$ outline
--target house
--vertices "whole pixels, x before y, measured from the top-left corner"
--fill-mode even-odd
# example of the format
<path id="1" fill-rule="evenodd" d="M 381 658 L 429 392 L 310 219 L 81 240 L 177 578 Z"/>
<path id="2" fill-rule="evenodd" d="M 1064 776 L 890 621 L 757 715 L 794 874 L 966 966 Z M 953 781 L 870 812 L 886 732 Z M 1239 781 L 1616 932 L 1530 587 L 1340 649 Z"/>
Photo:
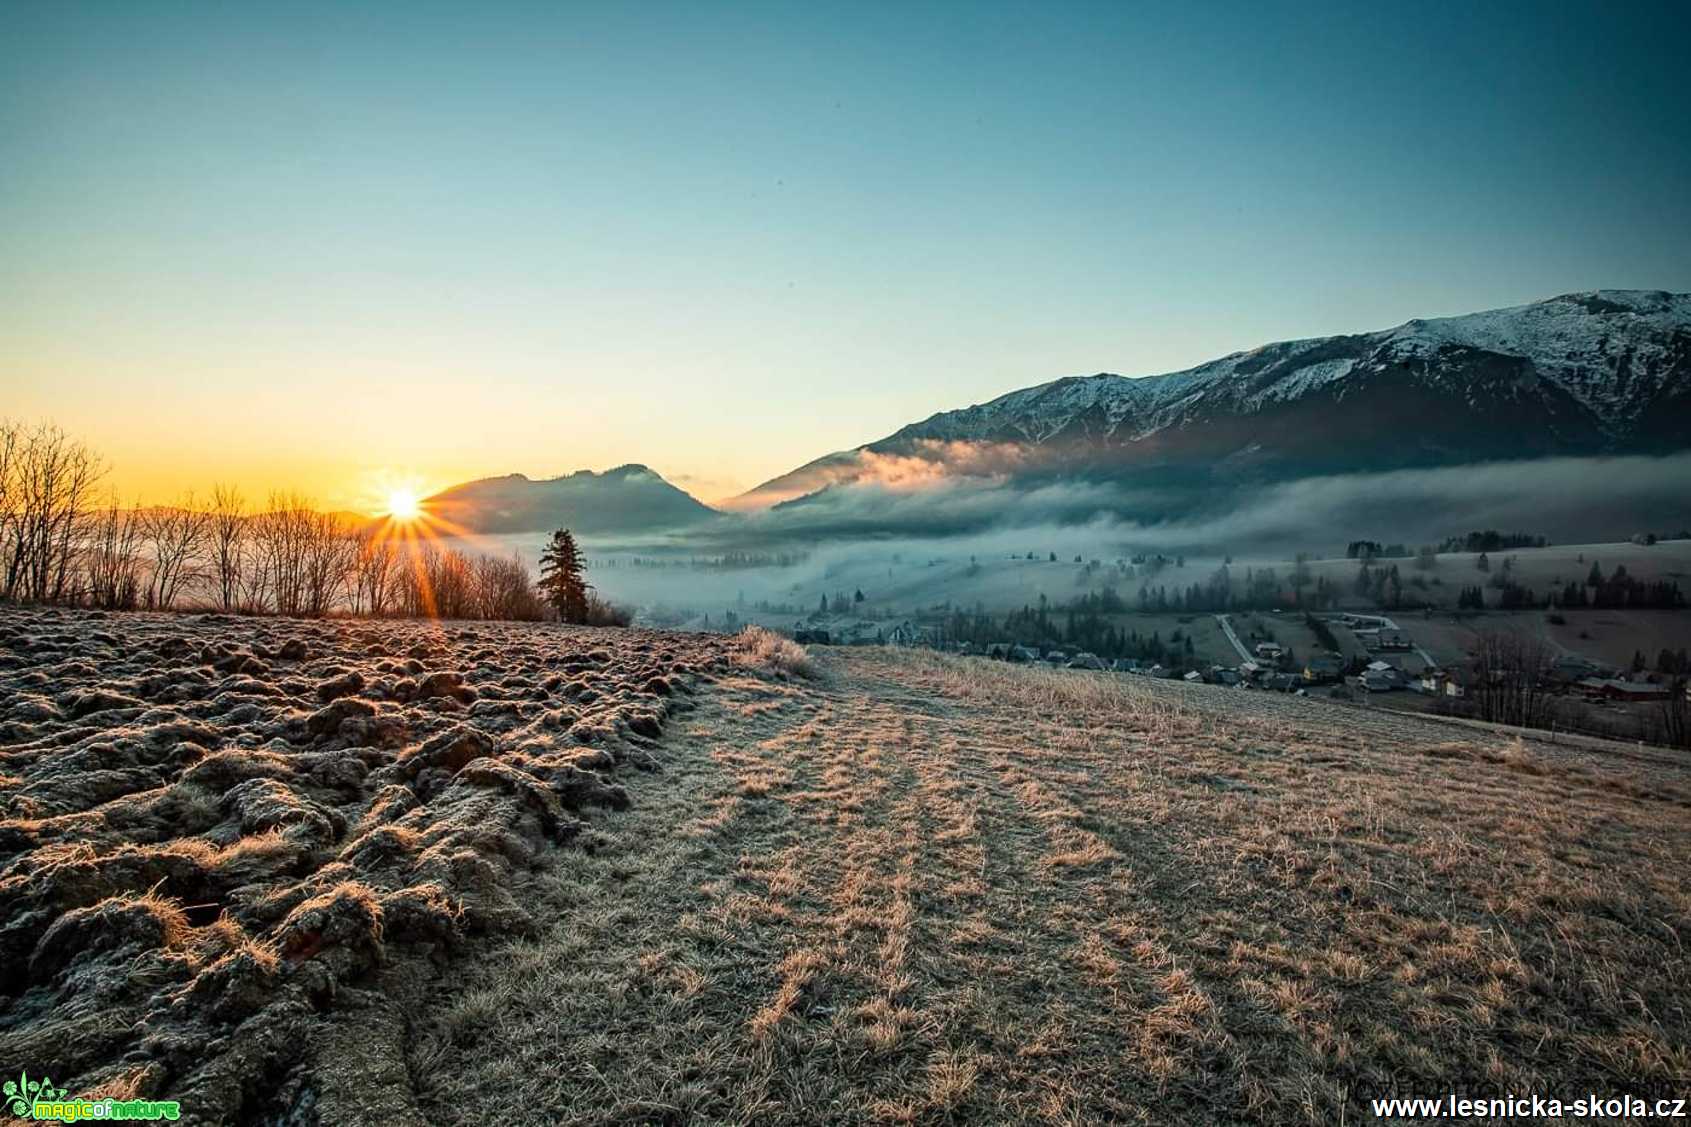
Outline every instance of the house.
<path id="1" fill-rule="evenodd" d="M 1306 661 L 1302 674 L 1305 683 L 1314 684 L 1336 681 L 1342 677 L 1344 666 L 1342 659 L 1333 655 L 1315 655 Z"/>
<path id="2" fill-rule="evenodd" d="M 1401 684 L 1395 670 L 1379 671 L 1370 669 L 1365 671 L 1356 678 L 1357 686 L 1367 692 L 1383 692 L 1392 691 L 1400 688 Z"/>
<path id="3" fill-rule="evenodd" d="M 1291 673 L 1273 673 L 1264 678 L 1263 687 L 1272 691 L 1285 692 L 1290 692 L 1299 687 L 1301 678 Z"/>
<path id="4" fill-rule="evenodd" d="M 1377 646 L 1380 650 L 1393 651 L 1409 651 L 1413 646 L 1408 636 L 1399 630 L 1381 629 L 1378 634 Z"/>
<path id="5" fill-rule="evenodd" d="M 1256 644 L 1254 651 L 1258 659 L 1273 662 L 1278 661 L 1284 653 L 1283 648 L 1276 643 L 1268 642 Z"/>
<path id="6" fill-rule="evenodd" d="M 1459 672 L 1447 672 L 1434 667 L 1429 667 L 1422 672 L 1417 679 L 1409 683 L 1406 687 L 1426 695 L 1460 698 L 1465 696 L 1464 676 Z"/>
<path id="7" fill-rule="evenodd" d="M 1097 671 L 1102 671 L 1106 669 L 1105 663 L 1094 654 L 1084 652 L 1079 654 L 1067 662 L 1067 668 Z"/>
<path id="8" fill-rule="evenodd" d="M 1212 675 L 1212 681 L 1217 684 L 1232 687 L 1238 687 L 1242 682 L 1240 674 L 1232 669 L 1216 669 Z"/>
<path id="9" fill-rule="evenodd" d="M 1625 702 L 1644 702 L 1668 700 L 1672 694 L 1668 686 L 1646 682 L 1638 682 L 1615 679 L 1589 678 L 1579 683 L 1581 689 L 1589 695 L 1604 699 Z"/>
<path id="10" fill-rule="evenodd" d="M 1117 658 L 1112 664 L 1112 669 L 1117 672 L 1128 673 L 1134 673 L 1139 671 L 1139 663 L 1136 659 L 1122 658 Z"/>
<path id="11" fill-rule="evenodd" d="M 1183 677 L 1183 680 L 1189 683 L 1201 683 L 1203 680 L 1202 674 L 1195 670 L 1187 672 Z"/>
<path id="12" fill-rule="evenodd" d="M 1013 663 L 1025 664 L 1039 661 L 1039 654 L 1034 650 L 1019 645 L 1010 647 L 1008 656 L 1008 660 Z"/>
<path id="13" fill-rule="evenodd" d="M 928 645 L 932 643 L 932 632 L 907 620 L 893 627 L 886 632 L 886 644 L 901 646 Z"/>

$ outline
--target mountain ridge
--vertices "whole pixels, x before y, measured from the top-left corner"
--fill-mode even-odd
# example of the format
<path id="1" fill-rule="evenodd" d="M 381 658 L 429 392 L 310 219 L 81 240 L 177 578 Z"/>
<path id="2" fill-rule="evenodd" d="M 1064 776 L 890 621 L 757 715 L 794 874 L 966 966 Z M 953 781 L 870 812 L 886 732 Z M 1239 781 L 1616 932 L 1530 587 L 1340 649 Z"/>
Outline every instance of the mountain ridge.
<path id="1" fill-rule="evenodd" d="M 876 479 L 881 456 L 914 457 L 947 466 L 965 452 L 974 468 L 1017 475 L 1109 476 L 1130 468 L 1176 478 L 1278 477 L 1574 454 L 1669 451 L 1691 447 L 1691 295 L 1649 290 L 1597 290 L 1568 294 L 1525 305 L 1439 318 L 1417 318 L 1373 332 L 1276 342 L 1233 353 L 1181 371 L 1138 377 L 1114 375 L 1066 376 L 906 425 L 884 438 L 814 460 L 734 498 L 735 507 L 756 508 L 799 499 L 829 485 Z M 1513 421 L 1509 429 L 1468 425 L 1500 412 Z"/>
<path id="2" fill-rule="evenodd" d="M 582 470 L 552 478 L 532 479 L 520 473 L 476 479 L 454 485 L 423 500 L 425 510 L 448 524 L 475 533 L 534 532 L 567 526 L 580 535 L 630 534 L 693 527 L 722 516 L 641 463 L 627 463 L 605 471 Z"/>

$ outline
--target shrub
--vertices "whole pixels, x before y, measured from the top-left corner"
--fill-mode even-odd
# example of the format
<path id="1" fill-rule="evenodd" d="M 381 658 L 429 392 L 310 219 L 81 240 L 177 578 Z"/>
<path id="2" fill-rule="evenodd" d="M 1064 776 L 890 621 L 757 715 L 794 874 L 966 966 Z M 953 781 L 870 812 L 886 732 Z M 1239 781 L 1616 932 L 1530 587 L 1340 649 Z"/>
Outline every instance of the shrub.
<path id="1" fill-rule="evenodd" d="M 632 621 L 633 613 L 629 608 L 618 606 L 591 593 L 587 596 L 586 607 L 585 624 L 593 626 L 614 627 L 628 627 Z"/>
<path id="2" fill-rule="evenodd" d="M 734 661 L 739 665 L 769 670 L 782 675 L 815 678 L 817 671 L 806 649 L 792 640 L 763 627 L 754 625 L 745 628 L 734 638 Z"/>

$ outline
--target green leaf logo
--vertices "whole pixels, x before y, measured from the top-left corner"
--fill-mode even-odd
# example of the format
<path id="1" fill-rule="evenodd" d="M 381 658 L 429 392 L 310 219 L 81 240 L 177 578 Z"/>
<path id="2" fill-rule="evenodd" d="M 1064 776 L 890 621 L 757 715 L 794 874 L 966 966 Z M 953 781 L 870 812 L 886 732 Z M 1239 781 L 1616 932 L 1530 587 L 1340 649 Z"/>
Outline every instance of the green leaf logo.
<path id="1" fill-rule="evenodd" d="M 12 1115 L 28 1117 L 31 1113 L 33 1104 L 37 1101 L 54 1101 L 63 1100 L 67 1094 L 66 1090 L 55 1087 L 49 1077 L 45 1076 L 34 1082 L 28 1077 L 27 1070 L 21 1070 L 17 1081 L 6 1081 L 0 1091 Z"/>

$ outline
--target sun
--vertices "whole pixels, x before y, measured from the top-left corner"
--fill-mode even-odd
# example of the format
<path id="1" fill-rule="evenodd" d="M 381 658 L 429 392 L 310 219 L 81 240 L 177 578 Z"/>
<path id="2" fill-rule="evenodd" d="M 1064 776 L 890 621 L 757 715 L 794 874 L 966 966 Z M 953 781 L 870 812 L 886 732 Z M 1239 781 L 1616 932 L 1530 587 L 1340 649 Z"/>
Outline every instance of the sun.
<path id="1" fill-rule="evenodd" d="M 395 488 L 387 494 L 387 515 L 393 519 L 403 521 L 415 520 L 422 514 L 421 501 L 415 491 L 407 488 Z"/>

